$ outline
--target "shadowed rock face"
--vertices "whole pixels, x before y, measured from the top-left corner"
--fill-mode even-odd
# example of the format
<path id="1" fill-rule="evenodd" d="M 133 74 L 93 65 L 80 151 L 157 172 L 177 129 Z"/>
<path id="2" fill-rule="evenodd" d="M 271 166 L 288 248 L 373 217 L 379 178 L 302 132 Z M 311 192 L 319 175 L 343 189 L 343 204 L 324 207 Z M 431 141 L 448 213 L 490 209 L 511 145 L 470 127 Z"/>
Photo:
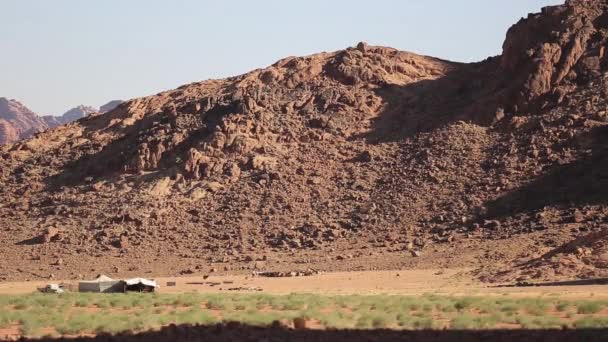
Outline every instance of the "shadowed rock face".
<path id="1" fill-rule="evenodd" d="M 40 269 L 29 255 L 68 254 L 78 245 L 79 258 L 72 260 L 73 272 L 86 273 L 90 268 L 88 256 L 101 263 L 116 253 L 146 259 L 127 245 L 157 252 L 157 257 L 188 256 L 155 267 L 170 273 L 193 258 L 213 262 L 246 263 L 243 253 L 279 254 L 278 270 L 306 253 L 308 262 L 326 269 L 425 267 L 478 267 L 482 276 L 490 275 L 509 260 L 531 259 L 545 247 L 557 246 L 573 238 L 603 228 L 608 215 L 605 141 L 608 103 L 608 80 L 604 78 L 606 7 L 601 1 L 572 1 L 530 16 L 509 30 L 502 55 L 479 63 L 462 64 L 362 43 L 342 51 L 282 59 L 271 66 L 235 77 L 194 83 L 153 96 L 131 100 L 102 115 L 90 116 L 1 149 L 0 190 L 6 204 L 0 207 L 0 226 L 9 227 L 12 236 L 0 242 L 8 257 L 0 261 L 7 278 L 23 276 L 11 264 Z M 61 228 L 61 237 L 40 246 L 25 243 L 52 226 Z M 577 223 L 569 219 L 577 211 Z"/>

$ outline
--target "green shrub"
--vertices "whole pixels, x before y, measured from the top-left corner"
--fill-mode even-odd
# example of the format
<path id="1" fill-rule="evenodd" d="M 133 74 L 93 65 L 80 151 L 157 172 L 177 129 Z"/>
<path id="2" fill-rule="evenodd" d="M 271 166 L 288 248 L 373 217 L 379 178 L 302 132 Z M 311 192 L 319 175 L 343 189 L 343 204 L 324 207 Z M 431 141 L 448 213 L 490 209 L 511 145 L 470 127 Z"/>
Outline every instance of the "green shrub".
<path id="1" fill-rule="evenodd" d="M 558 317 L 552 316 L 543 316 L 539 317 L 534 317 L 532 320 L 532 324 L 534 328 L 541 329 L 552 329 L 559 328 L 565 325 L 564 321 Z"/>
<path id="2" fill-rule="evenodd" d="M 578 329 L 603 329 L 608 328 L 608 317 L 585 317 L 583 318 L 578 320 L 574 322 L 573 326 Z"/>
<path id="3" fill-rule="evenodd" d="M 473 316 L 469 314 L 461 314 L 453 318 L 450 324 L 451 328 L 461 330 L 465 330 L 472 329 L 476 327 L 476 323 Z"/>
<path id="4" fill-rule="evenodd" d="M 20 314 L 18 320 L 21 326 L 20 328 L 22 335 L 32 337 L 37 337 L 41 329 L 46 326 L 45 319 L 46 317 L 42 315 L 38 315 L 37 313 L 33 312 L 26 312 Z"/>
<path id="5" fill-rule="evenodd" d="M 323 316 L 321 320 L 320 320 L 324 327 L 329 328 L 337 329 L 341 329 L 352 328 L 354 320 L 354 315 L 349 313 L 342 312 L 342 311 L 337 310 Z"/>
<path id="6" fill-rule="evenodd" d="M 539 298 L 527 298 L 519 301 L 519 303 L 522 307 L 524 311 L 531 315 L 536 316 L 541 316 L 545 315 L 549 308 L 548 302 Z"/>
<path id="7" fill-rule="evenodd" d="M 600 312 L 604 307 L 604 303 L 598 302 L 583 302 L 577 304 L 577 312 L 580 314 L 594 314 Z"/>
<path id="8" fill-rule="evenodd" d="M 463 297 L 455 301 L 454 306 L 456 310 L 461 311 L 471 308 L 473 304 L 475 301 L 475 299 L 470 297 Z"/>
<path id="9" fill-rule="evenodd" d="M 434 329 L 435 325 L 435 321 L 432 318 L 428 317 L 421 317 L 413 319 L 412 324 L 413 324 L 413 328 L 417 329 L 421 329 L 427 330 Z"/>
<path id="10" fill-rule="evenodd" d="M 201 304 L 202 300 L 203 299 L 194 294 L 181 294 L 176 297 L 173 302 L 173 305 L 177 306 L 190 307 L 199 307 Z M 226 299 L 223 299 L 218 296 L 215 296 L 208 300 L 209 301 L 226 301 Z"/>
<path id="11" fill-rule="evenodd" d="M 204 324 L 202 325 L 214 323 L 218 320 L 211 314 L 211 313 L 194 308 L 186 311 L 176 313 L 174 316 L 176 324 Z"/>
<path id="12" fill-rule="evenodd" d="M 565 312 L 571 305 L 570 303 L 566 302 L 560 302 L 556 304 L 555 307 L 558 312 Z"/>
<path id="13" fill-rule="evenodd" d="M 276 296 L 265 294 L 127 294 L 75 294 L 58 295 L 0 296 L 0 328 L 20 323 L 23 333 L 33 337 L 46 327 L 55 327 L 60 334 L 75 335 L 86 333 L 115 333 L 129 330 L 140 331 L 158 328 L 171 323 L 182 324 L 212 324 L 219 320 L 240 322 L 257 326 L 265 326 L 277 321 L 288 322 L 297 317 L 318 321 L 328 328 L 346 329 L 355 327 L 365 329 L 395 328 L 408 329 L 430 329 L 443 328 L 437 322 L 449 321 L 449 327 L 456 329 L 493 329 L 500 323 L 518 323 L 524 328 L 547 329 L 559 328 L 567 323 L 552 312 L 552 308 L 573 319 L 577 313 L 588 315 L 598 314 L 607 306 L 604 302 L 582 302 L 577 304 L 553 299 L 533 298 L 513 299 L 501 297 L 449 297 L 436 295 L 412 296 L 370 295 L 327 296 L 308 294 L 292 294 L 284 296 Z M 607 319 L 595 317 L 586 317 L 575 322 L 580 327 L 602 327 L 607 324 Z M 99 307 L 100 311 L 88 312 L 77 307 Z M 112 308 L 125 308 L 130 310 L 126 313 Z"/>

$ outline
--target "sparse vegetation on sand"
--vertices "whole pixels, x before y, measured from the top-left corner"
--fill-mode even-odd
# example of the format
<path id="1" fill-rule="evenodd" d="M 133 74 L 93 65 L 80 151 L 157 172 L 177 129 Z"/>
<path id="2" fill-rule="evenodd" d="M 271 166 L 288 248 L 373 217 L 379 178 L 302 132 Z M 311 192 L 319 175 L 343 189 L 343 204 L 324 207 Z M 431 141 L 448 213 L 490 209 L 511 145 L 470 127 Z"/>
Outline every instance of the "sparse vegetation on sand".
<path id="1" fill-rule="evenodd" d="M 15 328 L 24 336 L 60 335 L 69 336 L 88 334 L 152 330 L 171 324 L 198 324 L 205 325 L 233 321 L 255 326 L 264 326 L 275 324 L 291 326 L 296 318 L 304 320 L 309 328 L 326 329 L 483 329 L 506 328 L 542 329 L 581 328 L 608 328 L 608 303 L 600 301 L 567 301 L 557 298 L 458 297 L 427 295 L 416 297 L 410 296 L 372 295 L 326 296 L 307 294 L 295 294 L 280 296 L 261 294 L 250 295 L 244 294 L 112 294 L 108 295 L 71 293 L 59 295 L 36 294 L 21 296 L 0 296 L 0 328 Z"/>

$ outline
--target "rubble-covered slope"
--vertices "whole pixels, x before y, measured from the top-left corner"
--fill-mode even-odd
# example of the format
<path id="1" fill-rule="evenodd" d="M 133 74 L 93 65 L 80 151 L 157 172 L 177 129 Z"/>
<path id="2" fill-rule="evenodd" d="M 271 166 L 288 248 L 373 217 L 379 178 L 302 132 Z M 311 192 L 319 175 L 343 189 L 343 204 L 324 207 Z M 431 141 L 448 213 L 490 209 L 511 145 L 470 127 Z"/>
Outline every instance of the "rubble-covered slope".
<path id="1" fill-rule="evenodd" d="M 128 101 L 104 115 L 94 115 L 2 148 L 0 173 L 2 248 L 6 257 L 0 263 L 0 277 L 25 278 L 58 275 L 73 276 L 97 272 L 191 272 L 218 264 L 226 269 L 314 267 L 329 270 L 341 269 L 423 267 L 474 267 L 482 278 L 509 280 L 522 277 L 521 272 L 499 273 L 514 260 L 529 259 L 578 237 L 606 227 L 606 83 L 605 79 L 606 7 L 602 2 L 572 1 L 563 6 L 549 8 L 518 23 L 508 33 L 503 55 L 475 64 L 461 64 L 365 44 L 337 52 L 284 59 L 267 68 L 228 79 L 198 82 L 152 96 Z M 592 267 L 600 274 L 602 262 Z"/>

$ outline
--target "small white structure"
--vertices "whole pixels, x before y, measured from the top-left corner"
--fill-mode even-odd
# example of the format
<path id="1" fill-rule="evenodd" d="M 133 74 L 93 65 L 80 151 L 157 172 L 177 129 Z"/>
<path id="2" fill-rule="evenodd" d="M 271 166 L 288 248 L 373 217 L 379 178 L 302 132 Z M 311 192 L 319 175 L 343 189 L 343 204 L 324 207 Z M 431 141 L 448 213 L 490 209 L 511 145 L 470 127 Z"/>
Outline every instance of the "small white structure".
<path id="1" fill-rule="evenodd" d="M 102 293 L 123 292 L 125 291 L 125 287 L 122 281 L 113 279 L 108 277 L 104 275 L 99 275 L 96 279 L 89 281 L 80 281 L 78 288 L 79 292 L 91 292 Z"/>
<path id="2" fill-rule="evenodd" d="M 37 290 L 43 293 L 52 293 L 61 294 L 65 292 L 63 288 L 58 284 L 49 284 L 42 288 L 40 288 Z"/>

